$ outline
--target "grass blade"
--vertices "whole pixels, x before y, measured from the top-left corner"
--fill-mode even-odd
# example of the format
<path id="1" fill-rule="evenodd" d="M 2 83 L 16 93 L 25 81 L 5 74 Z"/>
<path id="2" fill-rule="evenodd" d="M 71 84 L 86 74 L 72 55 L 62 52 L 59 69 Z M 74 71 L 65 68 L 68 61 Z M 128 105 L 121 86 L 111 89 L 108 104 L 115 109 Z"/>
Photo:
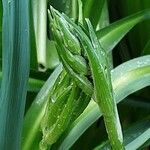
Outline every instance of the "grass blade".
<path id="1" fill-rule="evenodd" d="M 103 48 L 109 51 L 111 51 L 125 35 L 137 24 L 145 20 L 146 20 L 150 19 L 150 11 L 149 9 L 147 10 L 142 11 L 130 16 L 120 20 L 116 22 L 101 30 L 97 31 L 97 37 L 98 37 L 101 44 Z"/>
<path id="2" fill-rule="evenodd" d="M 21 0 L 13 0 L 11 1 L 7 0 L 3 0 L 3 27 L 3 52 L 2 81 L 1 88 L 0 111 L 0 134 L 1 138 L 0 143 L 0 149 L 6 149 L 19 150 L 20 148 L 21 136 L 21 132 L 25 105 L 27 89 L 27 84 L 29 73 L 29 25 L 28 6 L 28 2 Z"/>
<path id="3" fill-rule="evenodd" d="M 148 119 L 144 122 L 140 123 L 135 126 L 134 126 L 128 130 L 127 129 L 127 133 L 126 133 L 128 138 L 130 138 L 125 142 L 127 143 L 125 147 L 126 147 L 127 150 L 134 150 L 140 148 L 140 146 L 142 146 L 149 138 L 150 140 L 150 118 L 146 118 Z M 132 140 L 131 138 L 132 136 Z"/>
<path id="4" fill-rule="evenodd" d="M 139 123 L 137 123 L 133 125 L 125 131 L 124 136 L 125 134 L 124 139 L 124 141 L 126 150 L 134 150 L 140 148 L 142 144 L 144 144 L 150 137 L 150 129 L 149 125 L 150 123 L 150 119 L 149 116 L 146 120 L 142 121 Z M 95 150 L 103 150 L 110 149 L 110 146 L 109 141 L 106 141 L 106 142 L 99 146 L 94 149 Z"/>
<path id="5" fill-rule="evenodd" d="M 140 55 L 141 51 L 147 42 L 150 38 L 150 29 L 149 31 L 150 20 L 146 21 L 145 21 L 137 25 L 128 35 L 126 39 L 128 40 L 128 45 L 130 49 L 130 53 L 131 53 L 133 57 L 138 57 L 136 56 Z M 113 0 L 111 1 L 110 2 L 110 9 L 112 9 L 112 13 L 110 14 L 111 18 L 117 18 L 115 17 L 121 18 L 132 14 L 142 10 L 149 9 L 150 9 L 150 1 L 148 0 L 139 0 L 133 1 L 129 0 L 123 1 L 125 0 Z M 116 13 L 113 15 L 114 11 Z"/>

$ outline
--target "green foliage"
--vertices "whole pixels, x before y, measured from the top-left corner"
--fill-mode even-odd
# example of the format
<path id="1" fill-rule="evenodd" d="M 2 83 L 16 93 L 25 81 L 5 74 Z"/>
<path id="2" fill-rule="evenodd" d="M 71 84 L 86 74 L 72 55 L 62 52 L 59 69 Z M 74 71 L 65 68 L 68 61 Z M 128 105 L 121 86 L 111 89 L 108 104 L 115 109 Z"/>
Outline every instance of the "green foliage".
<path id="1" fill-rule="evenodd" d="M 149 125 L 150 123 L 149 118 L 147 118 L 139 123 L 137 123 L 125 131 L 124 136 L 124 141 L 126 149 L 127 150 L 134 150 L 139 148 L 143 143 L 149 139 L 150 130 Z M 95 148 L 94 150 L 101 150 L 110 149 L 110 146 L 108 141 L 104 143 L 100 146 Z"/>
<path id="2" fill-rule="evenodd" d="M 31 0 L 27 1 L 19 0 L 0 0 L 0 78 L 1 88 L 0 92 L 1 96 L 0 101 L 0 149 L 25 150 L 43 150 L 50 149 L 54 150 L 81 149 L 125 149 L 129 150 L 140 149 L 145 149 L 150 145 L 149 106 L 150 66 L 150 38 L 149 33 L 150 5 L 149 0 L 138 0 L 134 1 L 128 0 L 61 0 Z"/>
<path id="3" fill-rule="evenodd" d="M 145 20 L 150 19 L 150 10 L 146 10 L 139 12 L 133 15 L 129 16 L 114 23 L 107 27 L 102 29 L 102 30 L 97 31 L 97 35 L 100 40 L 100 42 L 103 48 L 109 51 L 111 51 L 124 36 L 137 24 Z"/>
<path id="4" fill-rule="evenodd" d="M 27 84 L 29 73 L 29 35 L 29 24 L 28 7 L 28 3 L 22 0 L 12 1 L 3 0 L 3 26 L 2 31 L 3 35 L 2 44 L 2 51 L 3 55 L 2 60 L 2 79 L 1 88 L 0 111 L 0 138 L 1 136 L 0 145 L 0 149 L 20 149 L 21 130 L 22 128 L 23 118 L 26 98 L 27 88 Z"/>
<path id="5" fill-rule="evenodd" d="M 47 81 L 45 83 L 39 92 L 35 99 L 30 108 L 26 114 L 25 119 L 24 117 L 24 122 L 22 136 L 22 149 L 25 150 L 32 149 L 35 145 L 34 146 L 35 138 L 38 142 L 37 143 L 41 142 L 39 141 L 41 140 L 37 137 L 41 137 L 41 133 L 39 129 L 42 118 L 43 117 L 46 106 L 45 106 L 50 96 L 50 94 L 54 85 L 54 84 L 62 71 L 62 66 L 60 65 L 51 75 Z M 31 125 L 32 123 L 32 129 L 30 125 Z M 39 146 L 38 144 L 37 147 Z"/>
<path id="6" fill-rule="evenodd" d="M 127 36 L 128 42 L 128 46 L 130 46 L 130 52 L 133 57 L 136 57 L 141 54 L 141 52 L 145 46 L 150 37 L 150 32 L 149 27 L 150 21 L 146 21 L 137 25 Z M 111 8 L 113 9 L 112 11 L 116 13 L 114 18 L 124 17 L 140 11 L 146 9 L 150 9 L 150 1 L 148 0 L 138 0 L 134 1 L 126 0 L 114 0 L 110 1 L 110 6 L 113 2 L 114 6 L 114 7 Z M 132 44 L 135 43 L 137 44 Z"/>
<path id="7" fill-rule="evenodd" d="M 112 78 L 112 82 L 113 88 L 115 92 L 115 101 L 118 103 L 123 100 L 124 100 L 124 98 L 128 96 L 132 93 L 137 91 L 145 87 L 149 86 L 150 82 L 149 77 L 150 79 L 150 56 L 146 56 L 138 58 L 129 61 L 123 64 L 122 64 L 113 70 L 112 70 L 111 74 Z M 74 143 L 86 130 L 89 127 L 100 117 L 102 116 L 102 112 L 99 109 L 97 104 L 93 101 L 91 101 L 87 108 L 85 110 L 80 116 L 70 127 L 66 132 L 66 134 L 60 140 L 59 149 L 65 148 L 69 149 Z M 117 73 L 120 72 L 120 74 Z M 139 64 L 140 62 L 140 66 Z M 135 76 L 136 74 L 136 78 Z"/>

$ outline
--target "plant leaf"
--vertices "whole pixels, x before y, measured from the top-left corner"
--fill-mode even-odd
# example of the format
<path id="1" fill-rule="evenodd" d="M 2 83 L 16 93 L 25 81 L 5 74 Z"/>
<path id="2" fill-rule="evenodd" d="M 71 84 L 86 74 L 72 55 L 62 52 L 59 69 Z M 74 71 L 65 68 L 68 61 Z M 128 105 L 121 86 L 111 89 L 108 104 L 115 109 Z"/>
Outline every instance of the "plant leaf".
<path id="1" fill-rule="evenodd" d="M 120 150 L 124 149 L 123 142 L 123 138 L 121 126 L 118 113 L 117 107 L 114 98 L 114 93 L 112 89 L 112 85 L 111 78 L 110 70 L 108 60 L 106 53 L 107 52 L 103 49 L 101 47 L 95 34 L 92 26 L 89 20 L 86 20 L 89 31 L 91 43 L 92 43 L 92 47 L 89 46 L 88 42 L 84 41 L 83 35 L 81 33 L 81 37 L 79 36 L 83 42 L 83 46 L 85 50 L 87 53 L 89 60 L 92 73 L 93 81 L 94 82 L 95 94 L 96 102 L 98 103 L 99 107 L 101 110 L 104 118 L 105 126 L 107 131 L 108 137 L 110 141 L 113 150 L 114 149 L 120 149 Z"/>
<path id="2" fill-rule="evenodd" d="M 139 57 L 124 63 L 113 70 L 112 73 L 113 88 L 115 93 L 115 99 L 117 103 L 118 103 L 124 99 L 126 97 L 132 93 L 141 89 L 145 87 L 150 85 L 150 79 L 149 81 L 150 75 L 150 55 L 147 56 Z M 102 116 L 102 114 L 99 110 L 98 105 L 93 101 L 92 100 L 84 112 L 80 115 L 66 132 L 60 141 L 61 141 L 59 147 L 57 147 L 57 149 L 62 150 L 63 148 L 68 149 L 72 146 L 75 142 L 86 130 L 91 125 L 100 117 Z M 118 73 L 119 69 L 122 73 L 122 74 L 119 78 Z M 120 82 L 120 84 L 117 83 Z M 139 64 L 140 61 L 140 66 Z M 125 85 L 123 84 L 126 83 Z"/>
<path id="3" fill-rule="evenodd" d="M 103 48 L 109 51 L 111 51 L 125 35 L 137 24 L 145 20 L 146 20 L 150 19 L 150 10 L 148 9 L 149 10 L 145 10 L 137 13 L 133 15 L 129 16 L 114 23 L 113 23 L 107 27 L 106 27 L 101 30 L 97 31 L 97 36 Z"/>
<path id="4" fill-rule="evenodd" d="M 28 5 L 28 1 L 18 0 L 3 0 L 3 27 L 2 31 L 3 33 L 2 41 L 3 45 L 2 50 L 3 48 L 2 77 L 1 91 L 0 108 L 0 134 L 1 138 L 0 143 L 0 149 L 9 149 L 16 150 L 20 149 L 21 132 L 23 120 L 25 105 L 27 89 L 27 84 L 29 73 L 29 52 L 30 54 L 29 47 L 29 22 Z"/>
<path id="5" fill-rule="evenodd" d="M 147 119 L 133 125 L 126 130 L 125 129 L 124 136 L 124 142 L 126 150 L 134 150 L 140 148 L 140 146 L 146 142 L 150 137 L 150 125 L 149 127 L 150 122 L 150 118 L 148 117 Z M 110 146 L 109 141 L 105 141 L 107 142 L 103 143 L 99 146 L 93 149 L 96 150 L 102 150 L 111 149 Z"/>
<path id="6" fill-rule="evenodd" d="M 130 50 L 130 54 L 132 54 L 132 57 L 136 57 L 141 54 L 141 50 L 142 50 L 146 43 L 150 38 L 150 29 L 149 31 L 150 20 L 146 21 L 144 21 L 136 26 L 128 35 L 126 38 L 128 47 Z M 111 18 L 115 19 L 116 18 L 122 18 L 126 16 L 130 15 L 139 11 L 147 9 L 150 9 L 150 1 L 148 0 L 141 0 L 143 1 L 138 0 L 134 1 L 129 0 L 123 1 L 125 0 L 111 0 L 109 4 L 111 11 L 111 15 L 110 13 Z"/>
<path id="7" fill-rule="evenodd" d="M 137 149 L 143 144 L 150 138 L 150 118 L 146 118 L 148 119 L 144 121 L 140 123 L 139 123 L 136 125 L 128 129 L 125 134 L 125 145 L 127 146 L 125 146 L 127 150 L 133 150 Z"/>
<path id="8" fill-rule="evenodd" d="M 30 108 L 27 113 L 24 120 L 22 136 L 22 148 L 23 150 L 27 150 L 32 149 L 32 146 L 34 146 L 34 140 L 41 134 L 40 131 L 40 124 L 45 111 L 45 106 L 47 102 L 49 96 L 52 90 L 52 86 L 53 87 L 56 80 L 59 76 L 62 71 L 62 65 L 59 65 L 51 75 L 42 88 L 36 97 Z M 39 143 L 40 141 L 42 139 L 39 139 Z"/>

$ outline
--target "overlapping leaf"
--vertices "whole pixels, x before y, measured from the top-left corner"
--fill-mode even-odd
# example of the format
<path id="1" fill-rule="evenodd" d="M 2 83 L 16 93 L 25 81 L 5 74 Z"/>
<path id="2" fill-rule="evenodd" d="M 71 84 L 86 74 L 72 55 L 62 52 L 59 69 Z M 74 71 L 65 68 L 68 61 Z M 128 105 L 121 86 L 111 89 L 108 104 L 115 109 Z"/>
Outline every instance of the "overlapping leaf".
<path id="1" fill-rule="evenodd" d="M 149 81 L 150 75 L 150 56 L 142 56 L 144 57 L 137 58 L 123 64 L 119 66 L 112 71 L 112 75 L 113 87 L 115 94 L 115 99 L 117 103 L 121 101 L 126 97 L 132 93 L 134 92 L 150 85 L 150 79 Z M 60 145 L 59 148 L 60 150 L 64 148 L 68 149 L 69 148 L 72 146 L 77 139 L 81 136 L 83 132 L 85 132 L 87 128 L 95 122 L 102 114 L 99 110 L 99 109 L 97 105 L 94 101 L 91 101 L 91 103 L 89 105 L 80 117 L 73 123 L 64 136 L 61 140 L 62 140 Z M 120 74 L 119 76 L 118 72 L 119 70 Z"/>
<path id="2" fill-rule="evenodd" d="M 25 150 L 32 149 L 34 146 L 34 142 L 36 138 L 38 141 L 36 146 L 39 147 L 39 143 L 41 139 L 39 139 L 38 136 L 41 138 L 40 126 L 42 118 L 44 114 L 46 106 L 45 108 L 45 106 L 49 99 L 50 94 L 57 79 L 62 71 L 62 65 L 61 65 L 56 68 L 56 69 L 49 78 L 44 85 L 36 97 L 36 98 L 28 111 L 25 117 L 23 126 L 22 141 L 22 149 Z M 31 125 L 32 123 L 32 127 L 31 129 Z"/>

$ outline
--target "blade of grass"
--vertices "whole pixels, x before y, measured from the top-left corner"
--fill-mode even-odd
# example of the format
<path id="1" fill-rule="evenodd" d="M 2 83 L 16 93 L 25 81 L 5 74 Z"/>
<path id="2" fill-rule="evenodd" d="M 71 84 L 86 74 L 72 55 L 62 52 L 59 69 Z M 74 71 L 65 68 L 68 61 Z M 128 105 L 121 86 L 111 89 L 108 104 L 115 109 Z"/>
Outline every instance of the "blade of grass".
<path id="1" fill-rule="evenodd" d="M 149 127 L 150 122 L 150 118 L 148 117 L 147 119 L 133 125 L 126 130 L 124 134 L 124 141 L 126 149 L 127 150 L 134 150 L 140 148 L 142 144 L 144 144 L 150 137 L 150 125 Z M 106 141 L 106 142 L 99 146 L 93 149 L 95 150 L 99 150 L 110 149 L 110 145 L 108 141 Z"/>
<path id="2" fill-rule="evenodd" d="M 118 103 L 124 99 L 126 97 L 132 93 L 150 85 L 150 79 L 149 81 L 150 75 L 150 56 L 144 56 L 129 61 L 119 66 L 112 71 L 112 76 L 113 88 L 115 92 L 115 101 Z M 56 145 L 57 149 L 62 150 L 63 148 L 68 149 L 69 149 L 86 130 L 89 127 L 100 117 L 102 116 L 102 114 L 99 110 L 98 105 L 93 101 L 91 101 L 91 102 L 86 109 L 79 117 L 71 126 L 60 140 L 58 145 Z M 118 76 L 118 71 L 123 73 L 122 74 L 121 76 Z M 121 83 L 119 84 L 118 85 L 118 80 Z M 124 79 L 124 80 L 121 79 L 125 78 Z M 139 64 L 140 61 L 140 66 Z M 126 83 L 125 85 L 123 84 Z"/>
<path id="3" fill-rule="evenodd" d="M 133 57 L 137 56 L 141 54 L 141 51 L 150 37 L 150 32 L 149 28 L 150 20 L 149 21 L 145 21 L 139 24 L 129 33 L 127 37 L 128 41 L 128 44 L 130 48 L 130 54 L 131 52 Z M 146 9 L 150 9 L 150 1 L 148 0 L 137 0 L 133 2 L 134 1 L 126 0 L 127 1 L 121 0 L 113 0 L 111 1 L 110 2 L 110 9 L 114 4 L 114 10 L 117 10 L 117 14 L 114 16 L 111 14 L 110 14 L 112 18 L 117 16 L 117 15 L 122 18 L 123 17 L 124 17 L 142 10 Z"/>
<path id="4" fill-rule="evenodd" d="M 108 2 L 105 0 L 104 4 L 102 8 L 102 11 L 100 17 L 99 22 L 96 28 L 96 31 L 100 30 L 108 26 L 109 25 L 109 21 L 108 6 Z M 110 52 L 109 55 L 109 62 L 111 63 L 109 63 L 111 70 L 113 67 L 113 63 L 112 52 Z"/>
<path id="5" fill-rule="evenodd" d="M 16 150 L 20 150 L 21 136 L 21 132 L 23 120 L 25 105 L 27 89 L 27 84 L 29 73 L 29 23 L 28 6 L 28 2 L 23 0 L 3 0 L 3 27 L 3 42 L 3 47 L 2 78 L 1 90 L 0 109 L 0 134 L 1 138 L 0 143 L 0 148 L 4 150 L 9 149 Z"/>
<path id="6" fill-rule="evenodd" d="M 125 35 L 137 24 L 145 20 L 146 20 L 150 19 L 150 10 L 148 9 L 149 10 L 145 10 L 137 13 L 133 15 L 129 16 L 114 23 L 105 28 L 104 28 L 101 30 L 97 31 L 97 37 L 98 37 L 101 44 L 103 48 L 109 51 L 111 51 Z"/>
<path id="7" fill-rule="evenodd" d="M 127 131 L 128 137 L 131 138 L 131 137 L 133 138 L 127 141 L 126 149 L 129 150 L 133 150 L 137 149 L 149 139 L 150 139 L 150 125 L 149 127 L 150 123 L 150 118 L 149 118 L 143 123 L 141 123 L 134 127 L 134 126 L 130 129 Z"/>
<path id="8" fill-rule="evenodd" d="M 75 21 L 78 17 L 77 15 L 78 13 L 78 1 L 76 0 L 77 1 L 73 0 L 71 3 L 71 10 L 70 17 L 72 17 Z"/>
<path id="9" fill-rule="evenodd" d="M 150 137 L 149 140 L 144 143 L 140 148 L 141 150 L 142 148 L 142 150 L 150 145 Z"/>

